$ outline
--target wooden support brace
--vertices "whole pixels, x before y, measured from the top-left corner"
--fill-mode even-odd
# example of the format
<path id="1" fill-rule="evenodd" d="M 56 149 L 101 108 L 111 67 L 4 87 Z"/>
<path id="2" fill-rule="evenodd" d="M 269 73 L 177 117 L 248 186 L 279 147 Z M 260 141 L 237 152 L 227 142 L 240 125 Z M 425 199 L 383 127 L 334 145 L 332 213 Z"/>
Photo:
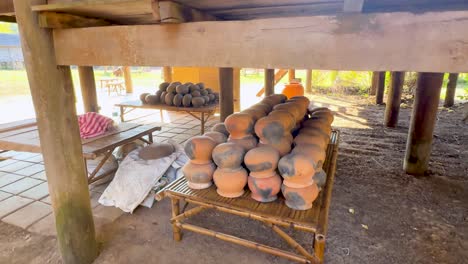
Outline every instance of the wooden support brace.
<path id="1" fill-rule="evenodd" d="M 39 25 L 42 28 L 60 29 L 73 28 L 93 27 L 106 26 L 113 24 L 105 19 L 94 18 L 90 18 L 76 15 L 46 11 L 44 11 L 39 13 L 38 17 Z"/>
<path id="2" fill-rule="evenodd" d="M 207 208 L 202 206 L 198 206 L 198 207 L 193 208 L 177 216 L 170 219 L 171 224 L 172 223 L 176 223 L 183 220 L 195 215 L 204 211 L 209 208 Z"/>
<path id="3" fill-rule="evenodd" d="M 78 70 L 82 95 L 83 103 L 85 112 L 99 112 L 99 108 L 98 104 L 96 87 L 95 80 L 94 72 L 92 66 L 78 66 Z"/>

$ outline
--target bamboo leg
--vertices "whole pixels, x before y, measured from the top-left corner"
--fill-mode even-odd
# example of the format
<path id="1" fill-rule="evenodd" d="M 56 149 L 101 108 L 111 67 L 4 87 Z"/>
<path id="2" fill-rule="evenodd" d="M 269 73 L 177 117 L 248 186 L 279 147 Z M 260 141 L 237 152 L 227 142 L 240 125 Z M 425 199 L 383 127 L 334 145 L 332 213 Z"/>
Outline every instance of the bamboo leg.
<path id="1" fill-rule="evenodd" d="M 180 213 L 180 206 L 179 201 L 177 198 L 171 197 L 172 213 L 172 218 L 173 218 L 177 217 Z M 181 241 L 182 237 L 181 229 L 178 226 L 178 221 L 176 221 L 172 224 L 173 228 L 173 237 L 175 241 Z"/>
<path id="2" fill-rule="evenodd" d="M 181 221 L 197 214 L 204 211 L 204 210 L 208 209 L 208 208 L 200 206 L 191 209 L 175 217 L 171 218 L 170 222 L 173 224 Z"/>
<path id="3" fill-rule="evenodd" d="M 312 255 L 303 247 L 291 237 L 277 226 L 273 225 L 270 225 L 270 226 L 274 232 L 275 232 L 282 238 L 293 248 L 308 259 L 312 261 L 316 260 L 314 256 Z"/>
<path id="4" fill-rule="evenodd" d="M 315 236 L 314 245 L 314 250 L 315 256 L 319 259 L 319 263 L 323 263 L 324 259 L 325 247 L 325 238 L 324 236 L 320 234 L 316 234 Z"/>

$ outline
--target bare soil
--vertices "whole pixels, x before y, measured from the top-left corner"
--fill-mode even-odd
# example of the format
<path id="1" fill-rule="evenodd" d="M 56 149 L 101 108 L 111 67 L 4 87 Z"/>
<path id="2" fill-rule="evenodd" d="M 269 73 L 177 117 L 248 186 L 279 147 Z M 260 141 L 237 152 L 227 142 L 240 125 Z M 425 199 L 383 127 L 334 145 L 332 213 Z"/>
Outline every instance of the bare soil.
<path id="1" fill-rule="evenodd" d="M 334 126 L 342 131 L 337 171 L 332 200 L 326 248 L 326 263 L 443 263 L 450 264 L 467 263 L 468 255 L 468 125 L 462 121 L 464 114 L 461 106 L 439 111 L 428 175 L 417 177 L 405 174 L 402 168 L 411 109 L 401 109 L 399 126 L 393 130 L 382 126 L 384 106 L 370 105 L 368 100 L 349 97 L 311 97 L 317 106 L 328 106 L 337 111 Z M 170 205 L 166 199 L 151 209 L 140 208 L 132 215 L 124 215 L 115 222 L 99 229 L 99 239 L 102 243 L 102 251 L 95 263 L 290 263 L 285 260 L 201 235 L 185 232 L 182 242 L 173 242 L 170 223 Z M 55 245 L 55 238 L 32 234 L 0 222 L 0 263 L 61 263 Z M 271 245 L 287 246 L 266 228 L 256 222 L 215 212 L 206 212 L 191 220 L 197 224 Z M 310 247 L 311 237 L 293 233 L 305 246 Z"/>

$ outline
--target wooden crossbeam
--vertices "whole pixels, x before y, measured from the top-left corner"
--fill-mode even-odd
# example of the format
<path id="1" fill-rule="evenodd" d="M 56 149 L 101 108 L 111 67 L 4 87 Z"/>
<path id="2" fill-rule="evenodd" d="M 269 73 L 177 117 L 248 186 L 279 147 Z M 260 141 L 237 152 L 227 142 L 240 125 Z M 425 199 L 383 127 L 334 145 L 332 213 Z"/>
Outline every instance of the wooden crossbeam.
<path id="1" fill-rule="evenodd" d="M 90 27 L 105 26 L 111 25 L 111 22 L 104 19 L 89 18 L 81 16 L 63 13 L 51 12 L 45 11 L 39 13 L 38 16 L 39 22 L 39 26 L 43 28 L 53 28 L 57 29 L 74 28 Z"/>
<path id="2" fill-rule="evenodd" d="M 201 21 L 213 21 L 218 19 L 214 16 L 209 14 L 201 11 L 175 2 L 169 1 L 159 1 L 159 14 L 161 23 L 179 23 Z"/>
<path id="3" fill-rule="evenodd" d="M 0 3 L 0 14 L 14 14 L 14 9 L 13 0 L 1 0 Z"/>
<path id="4" fill-rule="evenodd" d="M 54 30 L 54 38 L 57 61 L 59 65 L 131 65 L 150 66 L 155 65 L 180 66 L 278 68 L 354 70 L 377 70 L 435 72 L 468 72 L 468 35 L 464 33 L 468 27 L 468 11 L 455 11 L 421 14 L 403 13 L 349 14 L 342 16 L 326 16 L 264 19 L 248 21 L 216 21 L 167 25 L 143 25 Z"/>

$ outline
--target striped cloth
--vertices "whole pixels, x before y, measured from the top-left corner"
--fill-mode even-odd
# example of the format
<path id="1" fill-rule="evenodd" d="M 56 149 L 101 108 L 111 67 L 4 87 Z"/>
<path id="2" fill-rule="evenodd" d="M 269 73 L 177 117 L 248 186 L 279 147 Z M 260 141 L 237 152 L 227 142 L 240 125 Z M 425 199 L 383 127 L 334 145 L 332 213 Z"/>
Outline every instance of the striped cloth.
<path id="1" fill-rule="evenodd" d="M 108 129 L 112 127 L 113 123 L 112 119 L 96 113 L 94 112 L 89 112 L 78 116 L 78 120 L 79 124 L 81 138 L 85 139 L 95 137 L 104 134 Z"/>

